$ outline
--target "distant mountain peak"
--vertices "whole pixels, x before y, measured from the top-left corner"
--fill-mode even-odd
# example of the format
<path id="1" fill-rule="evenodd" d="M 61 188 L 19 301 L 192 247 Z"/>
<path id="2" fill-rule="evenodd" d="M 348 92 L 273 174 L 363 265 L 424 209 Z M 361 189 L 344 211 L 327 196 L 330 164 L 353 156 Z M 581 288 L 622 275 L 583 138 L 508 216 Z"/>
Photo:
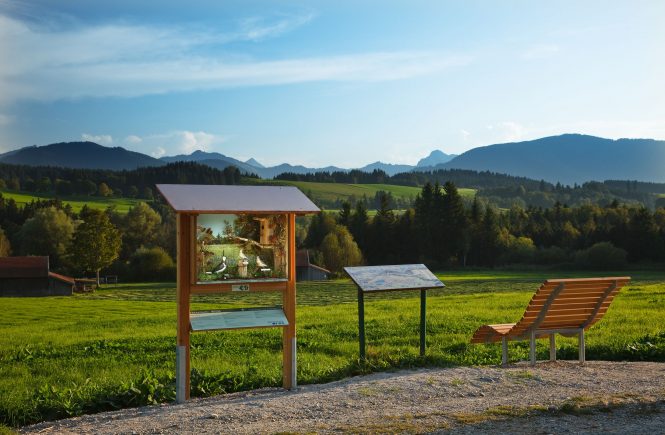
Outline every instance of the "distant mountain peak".
<path id="1" fill-rule="evenodd" d="M 251 158 L 244 162 L 247 164 L 257 168 L 265 168 L 265 166 L 253 158 Z"/>
<path id="2" fill-rule="evenodd" d="M 445 163 L 453 159 L 457 155 L 451 154 L 447 154 L 440 150 L 433 150 L 429 155 L 429 156 L 422 159 L 417 163 L 416 167 L 427 167 L 434 166 Z"/>

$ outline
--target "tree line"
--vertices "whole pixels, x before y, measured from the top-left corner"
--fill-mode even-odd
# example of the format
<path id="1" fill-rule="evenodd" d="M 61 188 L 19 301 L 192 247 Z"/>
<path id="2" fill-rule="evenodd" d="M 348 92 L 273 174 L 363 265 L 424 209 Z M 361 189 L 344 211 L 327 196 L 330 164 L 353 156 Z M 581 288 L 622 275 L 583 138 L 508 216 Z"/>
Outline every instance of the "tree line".
<path id="1" fill-rule="evenodd" d="M 624 181 L 610 180 L 602 182 L 593 181 L 580 184 L 566 185 L 487 171 L 479 171 L 456 169 L 437 169 L 439 170 L 403 172 L 390 176 L 382 170 L 374 170 L 371 174 L 356 170 L 349 171 L 323 172 L 303 174 L 285 173 L 274 178 L 282 180 L 364 184 L 382 183 L 420 187 L 427 183 L 444 185 L 447 181 L 459 186 L 476 189 L 478 196 L 498 207 L 507 208 L 516 205 L 525 208 L 531 206 L 549 208 L 554 206 L 557 202 L 570 205 L 598 204 L 609 205 L 615 200 L 624 203 L 646 206 L 650 208 L 665 207 L 665 184 L 633 181 Z M 327 201 L 334 204 L 321 204 L 325 206 L 333 205 L 336 209 L 345 200 L 340 198 L 336 201 Z"/>
<path id="2" fill-rule="evenodd" d="M 490 267 L 511 264 L 569 265 L 575 267 L 602 269 L 623 267 L 627 262 L 660 263 L 665 262 L 665 207 L 651 211 L 644 206 L 620 204 L 616 201 L 604 206 L 590 204 L 572 207 L 557 203 L 551 208 L 514 206 L 506 210 L 500 210 L 476 197 L 470 204 L 465 203 L 453 182 L 447 182 L 442 185 L 426 183 L 411 208 L 397 214 L 384 199 L 375 216 L 371 219 L 363 202 L 358 202 L 354 207 L 346 202 L 338 214 L 321 214 L 313 217 L 303 244 L 314 251 L 313 257 L 321 265 L 338 273 L 342 270 L 324 259 L 331 257 L 330 247 L 322 243 L 329 234 L 348 233 L 358 250 L 363 261 L 369 264 L 425 263 L 434 268 L 474 266 Z M 339 243 L 335 248 L 340 253 L 342 249 Z"/>
<path id="3" fill-rule="evenodd" d="M 88 196 L 109 196 L 151 199 L 155 196 L 154 186 L 159 183 L 182 184 L 239 184 L 241 180 L 241 173 L 238 168 L 231 166 L 221 170 L 193 162 L 176 162 L 161 166 L 140 168 L 133 170 L 116 171 L 112 170 L 99 170 L 0 164 L 0 189 L 38 193 L 54 194 L 65 197 L 73 195 Z"/>
<path id="4" fill-rule="evenodd" d="M 58 200 L 34 201 L 22 207 L 18 206 L 13 199 L 5 199 L 0 193 L 0 256 L 17 255 L 46 255 L 50 257 L 51 269 L 79 277 L 90 273 L 96 275 L 98 280 L 102 270 L 109 274 L 121 275 L 124 279 L 141 280 L 171 280 L 175 278 L 175 216 L 168 206 L 158 201 L 149 203 L 139 202 L 124 215 L 117 213 L 113 206 L 101 211 L 84 206 L 78 213 L 73 212 L 72 208 Z"/>

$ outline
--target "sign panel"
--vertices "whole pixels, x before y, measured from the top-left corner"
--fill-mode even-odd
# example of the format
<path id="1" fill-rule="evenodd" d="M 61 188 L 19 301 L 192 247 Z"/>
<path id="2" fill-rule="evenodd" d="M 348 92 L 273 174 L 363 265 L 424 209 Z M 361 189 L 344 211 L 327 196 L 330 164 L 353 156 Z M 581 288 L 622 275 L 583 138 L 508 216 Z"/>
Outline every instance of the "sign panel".
<path id="1" fill-rule="evenodd" d="M 217 283 L 225 281 L 247 281 L 286 279 L 288 274 L 287 216 L 282 214 L 263 215 L 241 214 L 202 214 L 197 217 L 196 226 L 196 283 Z M 233 291 L 248 291 L 239 287 L 234 286 Z"/>
<path id="2" fill-rule="evenodd" d="M 378 291 L 439 288 L 445 287 L 443 283 L 422 264 L 410 264 L 408 265 L 370 266 L 352 267 L 345 267 L 344 269 L 349 276 L 358 286 L 364 292 Z"/>
<path id="3" fill-rule="evenodd" d="M 285 326 L 289 324 L 282 307 L 272 307 L 270 308 L 256 308 L 199 312 L 191 312 L 190 317 L 191 331 L 199 331 L 264 327 L 268 327 Z"/>

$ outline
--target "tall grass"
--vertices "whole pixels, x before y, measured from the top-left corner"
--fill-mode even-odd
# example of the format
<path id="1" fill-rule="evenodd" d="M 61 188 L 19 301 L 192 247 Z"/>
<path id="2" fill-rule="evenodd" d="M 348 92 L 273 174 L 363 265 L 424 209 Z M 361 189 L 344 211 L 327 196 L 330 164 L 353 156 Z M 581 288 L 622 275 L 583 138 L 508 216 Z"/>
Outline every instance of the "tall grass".
<path id="1" fill-rule="evenodd" d="M 12 426 L 99 411 L 169 401 L 174 399 L 175 327 L 175 289 L 173 284 L 134 284 L 109 287 L 93 294 L 68 297 L 0 299 L 0 422 Z M 448 288 L 429 293 L 427 323 L 427 357 L 418 357 L 419 298 L 417 292 L 384 293 L 365 297 L 368 362 L 358 362 L 356 287 L 347 281 L 298 284 L 298 382 L 302 384 L 328 381 L 357 374 L 402 368 L 500 363 L 500 345 L 469 345 L 470 334 L 481 324 L 517 321 L 542 278 L 565 276 L 534 271 L 526 273 L 489 271 L 472 273 L 445 273 L 440 276 Z M 281 331 L 277 329 L 192 333 L 192 394 L 202 396 L 281 384 Z M 665 273 L 633 273 L 634 281 L 619 294 L 605 318 L 590 330 L 587 336 L 587 359 L 665 361 Z M 278 295 L 253 293 L 194 297 L 192 310 L 280 304 Z M 559 358 L 577 358 L 576 340 L 559 339 Z M 528 359 L 527 342 L 510 343 L 511 359 Z M 539 358 L 547 358 L 547 342 L 538 345 Z"/>

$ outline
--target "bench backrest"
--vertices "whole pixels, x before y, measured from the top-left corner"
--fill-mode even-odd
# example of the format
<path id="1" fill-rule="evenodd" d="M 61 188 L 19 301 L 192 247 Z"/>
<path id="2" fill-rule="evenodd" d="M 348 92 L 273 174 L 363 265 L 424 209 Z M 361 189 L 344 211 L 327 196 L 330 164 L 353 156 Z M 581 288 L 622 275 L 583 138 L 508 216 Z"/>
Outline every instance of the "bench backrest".
<path id="1" fill-rule="evenodd" d="M 599 320 L 606 312 L 616 294 L 630 281 L 630 277 L 607 277 L 601 278 L 567 279 L 554 279 L 545 281 L 532 298 L 522 318 L 510 332 L 510 336 L 528 335 L 533 330 L 572 330 L 587 329 Z"/>

